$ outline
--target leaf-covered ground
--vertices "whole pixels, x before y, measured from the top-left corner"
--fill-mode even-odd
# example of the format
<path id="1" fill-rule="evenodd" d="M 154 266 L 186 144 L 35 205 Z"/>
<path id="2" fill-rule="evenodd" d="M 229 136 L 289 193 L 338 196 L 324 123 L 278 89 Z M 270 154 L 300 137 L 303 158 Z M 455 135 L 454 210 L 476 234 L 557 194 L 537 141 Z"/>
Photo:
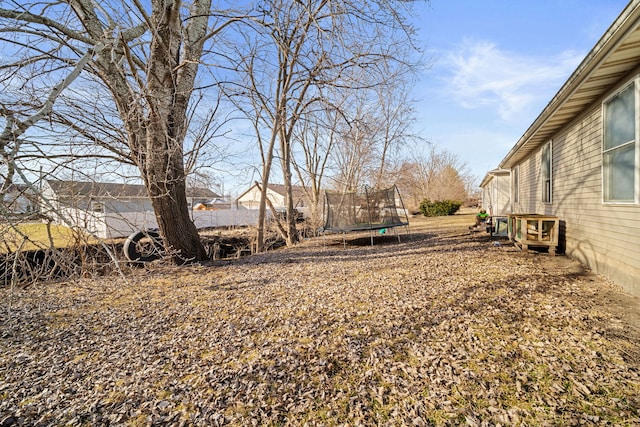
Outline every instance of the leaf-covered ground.
<path id="1" fill-rule="evenodd" d="M 126 282 L 118 277 L 36 286 L 20 291 L 0 290 L 0 425 L 185 425 L 402 426 L 455 425 L 640 425 L 640 343 L 638 299 L 624 294 L 610 283 L 563 257 L 522 253 L 504 240 L 498 245 L 483 233 L 468 233 L 468 217 L 462 222 L 412 220 L 411 239 L 401 230 L 401 243 L 392 236 L 378 236 L 374 248 L 365 244 L 369 238 L 318 238 L 292 248 L 210 265 L 175 268 L 158 265 L 133 271 Z"/>

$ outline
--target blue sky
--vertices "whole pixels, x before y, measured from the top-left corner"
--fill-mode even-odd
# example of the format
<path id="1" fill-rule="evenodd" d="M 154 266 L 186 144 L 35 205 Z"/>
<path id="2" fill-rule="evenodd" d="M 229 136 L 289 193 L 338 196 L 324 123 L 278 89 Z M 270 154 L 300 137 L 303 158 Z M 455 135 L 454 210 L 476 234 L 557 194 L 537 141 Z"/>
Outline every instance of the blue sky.
<path id="1" fill-rule="evenodd" d="M 420 32 L 421 45 L 430 61 L 430 67 L 422 73 L 413 97 L 418 100 L 416 132 L 439 147 L 456 155 L 461 162 L 466 163 L 468 171 L 480 181 L 488 171 L 496 167 L 626 6 L 627 0 L 433 0 L 419 7 L 417 22 Z"/>

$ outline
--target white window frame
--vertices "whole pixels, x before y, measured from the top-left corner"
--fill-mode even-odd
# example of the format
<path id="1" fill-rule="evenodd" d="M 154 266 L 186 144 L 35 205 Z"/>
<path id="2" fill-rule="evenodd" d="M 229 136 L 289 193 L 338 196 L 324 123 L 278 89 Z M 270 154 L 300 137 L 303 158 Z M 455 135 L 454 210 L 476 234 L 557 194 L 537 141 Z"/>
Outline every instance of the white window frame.
<path id="1" fill-rule="evenodd" d="M 513 202 L 515 203 L 519 203 L 520 183 L 519 169 L 520 167 L 521 166 L 517 165 L 513 168 L 512 174 L 513 196 Z"/>
<path id="2" fill-rule="evenodd" d="M 541 172 L 540 170 L 542 187 L 541 190 L 541 199 L 542 203 L 547 204 L 553 203 L 553 150 L 552 141 L 548 141 L 541 149 Z M 548 162 L 548 177 L 544 176 L 545 167 L 545 163 L 546 159 Z M 545 157 L 545 151 L 548 150 L 548 161 Z M 547 195 L 547 181 L 548 183 L 548 198 Z"/>
<path id="3" fill-rule="evenodd" d="M 601 151 L 602 203 L 609 205 L 635 205 L 640 204 L 640 75 L 636 77 L 622 86 L 614 93 L 605 99 L 602 104 L 602 132 Z M 629 88 L 630 85 L 634 85 L 634 100 L 635 140 L 615 147 L 606 151 L 605 147 L 606 115 L 606 107 L 610 101 L 617 97 L 624 91 Z M 605 158 L 606 154 L 632 143 L 635 147 L 635 162 L 633 200 L 609 200 L 607 197 L 608 192 L 607 185 L 607 172 Z"/>

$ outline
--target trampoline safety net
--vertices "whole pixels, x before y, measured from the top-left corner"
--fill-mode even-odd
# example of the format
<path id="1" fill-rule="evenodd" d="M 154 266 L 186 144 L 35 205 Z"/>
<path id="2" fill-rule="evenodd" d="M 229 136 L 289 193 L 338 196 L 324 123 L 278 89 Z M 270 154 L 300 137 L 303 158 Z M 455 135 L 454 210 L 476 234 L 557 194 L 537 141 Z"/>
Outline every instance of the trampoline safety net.
<path id="1" fill-rule="evenodd" d="M 325 219 L 324 232 L 346 232 L 372 230 L 408 225 L 408 220 L 396 185 L 386 189 L 372 189 L 365 187 L 364 193 L 350 192 L 344 193 L 325 191 L 325 198 L 324 215 Z M 402 208 L 404 219 L 399 216 L 398 207 Z M 397 207 L 396 200 L 398 200 L 401 206 Z"/>

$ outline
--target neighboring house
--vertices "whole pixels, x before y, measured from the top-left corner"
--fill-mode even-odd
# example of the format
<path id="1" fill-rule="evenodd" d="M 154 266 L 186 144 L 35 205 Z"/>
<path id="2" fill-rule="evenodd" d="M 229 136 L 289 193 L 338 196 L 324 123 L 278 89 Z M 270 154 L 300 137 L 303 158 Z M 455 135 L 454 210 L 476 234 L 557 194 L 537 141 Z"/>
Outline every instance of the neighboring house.
<path id="1" fill-rule="evenodd" d="M 511 208 L 513 213 L 535 213 L 559 217 L 564 236 L 565 251 L 567 255 L 584 263 L 594 271 L 606 276 L 633 293 L 640 294 L 640 0 L 632 0 L 499 165 L 501 169 L 511 170 Z"/>
<path id="2" fill-rule="evenodd" d="M 255 210 L 259 208 L 261 193 L 261 187 L 258 183 L 254 183 L 248 190 L 243 193 L 236 199 L 236 203 L 239 209 L 246 209 Z M 285 186 L 278 184 L 269 184 L 267 187 L 267 196 L 276 210 L 282 210 L 286 209 Z M 293 186 L 292 190 L 293 196 L 293 207 L 301 212 L 307 212 L 309 206 L 303 187 L 299 186 Z"/>
<path id="3" fill-rule="evenodd" d="M 2 211 L 0 212 L 0 216 L 5 215 L 18 215 L 29 214 L 37 212 L 37 198 L 35 193 L 27 185 L 21 184 L 11 184 L 3 196 L 3 201 Z"/>
<path id="4" fill-rule="evenodd" d="M 490 216 L 504 216 L 511 213 L 511 180 L 510 171 L 505 169 L 495 169 L 488 172 L 480 184 L 482 191 L 482 208 L 486 210 Z"/>
<path id="5" fill-rule="evenodd" d="M 144 185 L 116 183 L 70 181 L 57 180 L 45 180 L 42 191 L 43 197 L 49 201 L 55 209 L 64 208 L 71 208 L 94 212 L 112 213 L 153 211 L 153 207 Z M 208 203 L 213 200 L 221 197 L 208 189 L 196 188 L 187 190 L 187 201 L 190 206 L 200 203 Z"/>
<path id="6" fill-rule="evenodd" d="M 98 237 L 105 238 L 123 237 L 143 228 L 157 228 L 157 223 L 151 202 L 143 185 L 135 185 L 129 184 L 48 180 L 43 183 L 41 212 L 55 222 L 82 228 Z M 197 227 L 201 228 L 218 226 L 243 225 L 255 220 L 244 215 L 238 215 L 229 209 L 222 213 L 216 212 L 192 213 L 192 218 Z M 187 189 L 187 200 L 191 207 L 208 203 L 221 197 L 208 189 Z"/>

